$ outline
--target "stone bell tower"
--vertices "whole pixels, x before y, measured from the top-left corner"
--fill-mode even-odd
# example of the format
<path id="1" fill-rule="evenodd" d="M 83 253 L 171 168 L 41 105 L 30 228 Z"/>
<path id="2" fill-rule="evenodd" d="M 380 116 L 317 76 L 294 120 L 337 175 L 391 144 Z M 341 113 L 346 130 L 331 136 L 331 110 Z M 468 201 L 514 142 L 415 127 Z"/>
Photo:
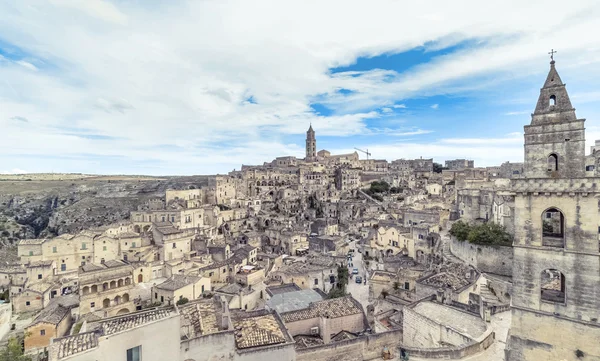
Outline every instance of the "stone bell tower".
<path id="1" fill-rule="evenodd" d="M 305 160 L 308 162 L 316 161 L 316 141 L 315 132 L 312 127 L 312 124 L 311 124 L 306 134 L 306 156 Z"/>
<path id="2" fill-rule="evenodd" d="M 569 360 L 600 360 L 600 228 L 600 177 L 586 177 L 584 148 L 585 138 L 584 119 L 577 119 L 564 85 L 557 72 L 552 58 L 548 76 L 543 86 L 530 124 L 525 126 L 525 177 L 511 180 L 511 189 L 515 198 L 511 309 L 512 317 L 506 349 L 506 361 Z"/>
<path id="3" fill-rule="evenodd" d="M 529 178 L 558 178 L 585 177 L 585 129 L 584 125 L 585 119 L 577 119 L 575 112 L 568 95 L 565 85 L 562 81 L 556 69 L 554 59 L 550 63 L 550 70 L 543 86 L 540 91 L 540 95 L 530 124 L 524 127 L 525 137 L 525 176 Z"/>

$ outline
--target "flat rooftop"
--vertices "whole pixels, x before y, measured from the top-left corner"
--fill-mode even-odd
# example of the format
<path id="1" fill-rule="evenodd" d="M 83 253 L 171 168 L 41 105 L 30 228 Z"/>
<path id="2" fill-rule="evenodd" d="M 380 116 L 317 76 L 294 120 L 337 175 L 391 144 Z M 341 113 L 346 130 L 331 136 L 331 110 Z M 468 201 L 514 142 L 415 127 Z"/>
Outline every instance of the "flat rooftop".
<path id="1" fill-rule="evenodd" d="M 474 339 L 482 335 L 486 330 L 486 323 L 480 318 L 444 305 L 428 301 L 419 303 L 413 307 L 413 310 L 421 315 L 430 319 L 437 323 L 451 328 L 465 335 Z"/>

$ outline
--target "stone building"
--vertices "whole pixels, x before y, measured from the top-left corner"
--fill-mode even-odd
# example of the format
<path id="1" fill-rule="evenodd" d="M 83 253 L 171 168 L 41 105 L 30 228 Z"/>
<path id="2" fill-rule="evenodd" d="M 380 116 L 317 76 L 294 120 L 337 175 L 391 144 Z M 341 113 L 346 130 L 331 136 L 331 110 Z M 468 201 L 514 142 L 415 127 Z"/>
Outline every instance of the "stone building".
<path id="1" fill-rule="evenodd" d="M 450 170 L 461 170 L 467 168 L 474 168 L 474 161 L 472 160 L 460 159 L 456 159 L 454 160 L 449 160 L 445 161 L 445 167 Z"/>
<path id="2" fill-rule="evenodd" d="M 80 302 L 79 313 L 82 315 L 92 312 L 98 312 L 99 316 L 104 317 L 123 314 L 131 312 L 136 309 L 132 297 L 131 297 L 134 286 L 134 282 L 133 267 L 121 261 L 111 260 L 99 265 L 93 264 L 88 264 L 80 267 L 79 274 L 79 288 Z"/>
<path id="3" fill-rule="evenodd" d="M 29 354 L 44 350 L 49 346 L 52 339 L 67 335 L 70 329 L 73 320 L 71 314 L 72 308 L 76 307 L 78 300 L 72 297 L 65 297 L 64 300 L 58 299 L 53 300 L 45 309 L 36 316 L 32 323 L 25 328 L 24 349 L 25 353 Z"/>
<path id="4" fill-rule="evenodd" d="M 355 333 L 365 331 L 368 327 L 365 315 L 360 304 L 351 296 L 342 297 L 313 302 L 306 308 L 282 313 L 281 315 L 286 327 L 292 336 L 305 335 L 318 335 L 322 340 L 324 344 L 328 344 L 332 342 L 331 337 L 343 331 Z"/>
<path id="5" fill-rule="evenodd" d="M 572 106 L 564 84 L 558 74 L 553 60 L 530 123 L 525 126 L 525 178 L 512 180 L 512 189 L 515 194 L 515 227 L 513 271 L 512 320 L 506 351 L 507 361 L 600 359 L 600 297 L 600 262 L 598 234 L 600 215 L 598 204 L 600 178 L 586 177 L 585 162 L 585 119 L 578 119 Z"/>
<path id="6" fill-rule="evenodd" d="M 152 287 L 151 295 L 153 303 L 158 303 L 171 305 L 185 298 L 189 300 L 193 300 L 201 297 L 203 293 L 211 290 L 211 278 L 182 275 L 172 275 L 169 279 L 158 285 Z"/>
<path id="7" fill-rule="evenodd" d="M 95 360 L 99 361 L 130 360 L 158 361 L 169 360 L 179 360 L 180 350 L 180 316 L 176 309 L 170 308 L 158 308 L 135 313 L 130 315 L 118 316 L 96 322 L 92 322 L 83 327 L 78 334 L 54 339 L 51 345 L 49 353 L 49 361 L 67 360 L 72 361 L 84 361 Z"/>

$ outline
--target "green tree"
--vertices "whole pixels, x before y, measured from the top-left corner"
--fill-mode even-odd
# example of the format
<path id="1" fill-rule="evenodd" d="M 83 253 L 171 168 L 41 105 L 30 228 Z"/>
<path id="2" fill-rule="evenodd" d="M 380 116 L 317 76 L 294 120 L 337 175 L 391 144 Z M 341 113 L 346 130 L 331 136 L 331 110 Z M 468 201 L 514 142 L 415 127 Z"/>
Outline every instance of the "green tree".
<path id="1" fill-rule="evenodd" d="M 438 173 L 442 173 L 442 170 L 445 168 L 441 165 L 443 164 L 435 163 L 434 161 L 433 166 L 433 172 Z"/>
<path id="2" fill-rule="evenodd" d="M 189 302 L 189 299 L 184 297 L 180 298 L 176 303 L 176 305 L 183 305 Z"/>
<path id="3" fill-rule="evenodd" d="M 31 357 L 23 355 L 23 348 L 21 344 L 21 340 L 14 338 L 10 338 L 6 347 L 0 349 L 0 361 L 32 361 Z"/>
<path id="4" fill-rule="evenodd" d="M 346 295 L 345 290 L 341 288 L 335 287 L 333 287 L 328 293 L 327 297 L 329 298 L 329 299 L 342 297 Z"/>
<path id="5" fill-rule="evenodd" d="M 400 283 L 397 281 L 396 280 L 393 284 L 393 288 L 394 290 L 398 290 L 400 287 Z"/>
<path id="6" fill-rule="evenodd" d="M 505 228 L 497 224 L 489 222 L 490 223 L 486 223 L 472 226 L 468 234 L 467 239 L 470 243 L 484 245 L 497 245 L 508 246 L 512 245 L 513 238 L 510 234 L 506 232 Z"/>
<path id="7" fill-rule="evenodd" d="M 381 292 L 381 296 L 385 299 L 389 294 L 390 293 L 386 290 L 382 290 Z"/>
<path id="8" fill-rule="evenodd" d="M 370 187 L 370 191 L 373 193 L 384 193 L 389 191 L 390 189 L 390 184 L 384 181 L 375 181 L 371 183 Z"/>
<path id="9" fill-rule="evenodd" d="M 451 235 L 460 241 L 464 241 L 468 239 L 467 238 L 471 229 L 471 228 L 469 224 L 462 221 L 456 221 L 452 226 L 449 232 L 450 234 Z"/>
<path id="10" fill-rule="evenodd" d="M 344 289 L 348 283 L 349 277 L 349 272 L 347 267 L 343 266 L 339 266 L 337 270 L 338 282 L 338 286 Z"/>

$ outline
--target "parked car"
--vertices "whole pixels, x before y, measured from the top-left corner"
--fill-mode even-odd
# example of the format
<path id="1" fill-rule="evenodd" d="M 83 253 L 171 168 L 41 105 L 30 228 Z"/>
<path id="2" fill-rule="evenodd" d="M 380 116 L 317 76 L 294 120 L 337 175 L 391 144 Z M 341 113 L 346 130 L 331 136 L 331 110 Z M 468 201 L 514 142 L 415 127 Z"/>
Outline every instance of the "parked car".
<path id="1" fill-rule="evenodd" d="M 353 268 L 352 274 L 358 274 L 358 268 Z"/>
<path id="2" fill-rule="evenodd" d="M 362 277 L 360 276 L 356 276 L 355 281 L 357 284 L 358 284 L 362 283 Z"/>

